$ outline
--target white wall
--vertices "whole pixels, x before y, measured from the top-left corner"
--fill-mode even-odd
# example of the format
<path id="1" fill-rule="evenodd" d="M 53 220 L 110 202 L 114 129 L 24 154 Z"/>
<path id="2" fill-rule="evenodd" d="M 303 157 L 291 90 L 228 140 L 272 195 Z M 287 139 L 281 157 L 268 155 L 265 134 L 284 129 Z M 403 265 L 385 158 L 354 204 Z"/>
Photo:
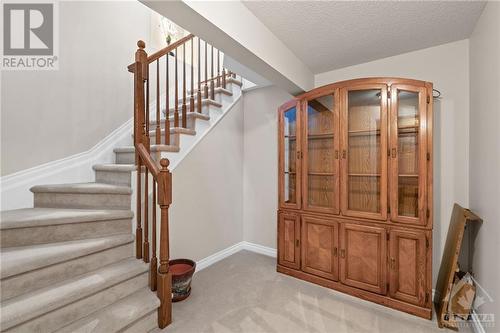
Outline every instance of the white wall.
<path id="1" fill-rule="evenodd" d="M 169 211 L 170 225 L 171 258 L 189 258 L 197 261 L 235 244 L 242 241 L 243 237 L 243 137 L 243 104 L 241 98 L 218 124 L 215 129 L 209 132 L 203 139 L 180 163 L 173 172 L 173 203 Z"/>
<path id="2" fill-rule="evenodd" d="M 257 89 L 247 92 L 243 95 L 244 103 L 244 161 L 243 184 L 243 202 L 244 240 L 266 246 L 276 248 L 276 214 L 278 205 L 277 182 L 277 108 L 286 101 L 293 97 L 277 86 Z"/>
<path id="3" fill-rule="evenodd" d="M 136 1 L 90 1 L 61 1 L 59 5 L 59 41 L 60 49 L 58 71 L 3 71 L 1 77 L 1 152 L 1 175 L 6 175 L 48 162 L 86 151 L 132 117 L 133 88 L 131 75 L 125 67 L 133 61 L 137 40 L 142 39 L 148 43 L 150 32 L 150 9 Z"/>
<path id="4" fill-rule="evenodd" d="M 485 8 L 470 39 L 470 171 L 470 208 L 484 220 L 475 243 L 475 251 L 473 259 L 473 269 L 477 280 L 493 299 L 494 303 L 487 302 L 477 310 L 481 313 L 494 313 L 497 321 L 496 328 L 485 327 L 487 331 L 498 331 L 500 315 L 500 308 L 497 304 L 500 300 L 500 268 L 498 264 L 500 225 L 500 103 L 500 2 L 489 2 Z"/>
<path id="5" fill-rule="evenodd" d="M 433 269 L 433 280 L 435 284 L 450 219 L 452 207 L 455 202 L 468 208 L 469 202 L 469 58 L 468 40 L 464 40 L 416 51 L 315 75 L 315 87 L 342 80 L 364 77 L 383 76 L 391 76 L 416 79 L 433 82 L 435 88 L 441 91 L 442 99 L 434 101 L 434 208 Z"/>

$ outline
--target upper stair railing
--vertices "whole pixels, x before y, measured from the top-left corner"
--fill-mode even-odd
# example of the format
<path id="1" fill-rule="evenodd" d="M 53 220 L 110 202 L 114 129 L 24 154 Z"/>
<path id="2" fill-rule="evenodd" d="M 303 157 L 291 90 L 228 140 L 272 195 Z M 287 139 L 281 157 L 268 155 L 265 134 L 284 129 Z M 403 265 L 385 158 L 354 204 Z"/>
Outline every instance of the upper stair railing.
<path id="1" fill-rule="evenodd" d="M 163 328 L 172 322 L 171 285 L 171 273 L 169 269 L 169 233 L 168 210 L 172 200 L 172 177 L 168 168 L 169 160 L 163 157 L 159 162 L 151 155 L 151 142 L 150 135 L 154 134 L 154 144 L 159 146 L 170 145 L 171 120 L 174 128 L 187 128 L 187 113 L 202 112 L 202 99 L 214 99 L 216 87 L 226 88 L 226 79 L 236 76 L 221 66 L 221 52 L 206 42 L 191 34 L 148 56 L 143 41 L 138 41 L 135 62 L 127 67 L 134 75 L 134 141 L 137 170 L 136 207 L 136 257 L 150 264 L 150 273 L 149 284 L 152 291 L 156 291 L 161 303 L 158 312 L 158 327 Z M 159 265 L 157 255 L 157 229 L 156 225 L 158 205 L 160 210 Z M 152 203 L 149 202 L 149 173 L 152 177 Z M 149 220 L 151 216 L 152 235 L 149 234 Z M 185 51 L 190 46 L 189 59 Z M 183 55 L 179 64 L 179 53 Z M 164 114 L 162 119 L 162 99 Z M 150 112 L 150 106 L 154 108 L 154 112 Z M 190 60 L 188 69 L 186 62 Z M 150 126 L 155 128 L 150 132 Z M 151 89 L 151 82 L 155 90 Z M 193 66 L 197 61 L 197 67 Z"/>

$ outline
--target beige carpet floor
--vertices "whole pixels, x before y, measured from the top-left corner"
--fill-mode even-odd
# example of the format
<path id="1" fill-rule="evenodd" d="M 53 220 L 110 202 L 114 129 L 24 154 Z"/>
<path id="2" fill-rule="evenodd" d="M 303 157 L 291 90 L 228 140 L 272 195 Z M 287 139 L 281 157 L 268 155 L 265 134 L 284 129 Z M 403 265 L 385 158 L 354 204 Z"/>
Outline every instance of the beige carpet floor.
<path id="1" fill-rule="evenodd" d="M 241 251 L 194 275 L 192 294 L 187 300 L 173 304 L 173 324 L 162 331 L 187 333 L 202 332 L 354 332 L 384 333 L 397 332 L 438 332 L 445 333 L 450 331 L 438 329 L 436 322 L 419 318 L 312 284 L 276 272 L 276 261 L 272 258 L 245 251 Z"/>

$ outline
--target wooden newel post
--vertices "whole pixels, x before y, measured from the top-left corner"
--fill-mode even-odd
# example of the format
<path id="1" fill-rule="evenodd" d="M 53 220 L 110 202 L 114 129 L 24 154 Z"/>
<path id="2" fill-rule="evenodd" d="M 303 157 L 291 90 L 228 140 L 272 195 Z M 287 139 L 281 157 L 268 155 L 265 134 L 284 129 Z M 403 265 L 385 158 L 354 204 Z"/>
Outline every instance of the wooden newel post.
<path id="1" fill-rule="evenodd" d="M 143 141 L 146 135 L 145 130 L 145 98 L 144 83 L 147 77 L 147 54 L 144 50 L 146 44 L 140 40 L 137 43 L 138 48 L 135 54 L 134 83 L 134 144 L 136 145 L 145 141 Z M 141 161 L 138 153 L 136 150 L 135 158 L 137 169 L 137 187 L 136 191 L 137 197 L 137 204 L 136 219 L 137 223 L 136 230 L 136 258 L 142 258 L 142 240 L 141 211 Z"/>
<path id="2" fill-rule="evenodd" d="M 160 161 L 161 169 L 158 182 L 158 202 L 161 210 L 160 233 L 160 243 L 159 264 L 157 280 L 157 294 L 161 303 L 158 309 L 158 324 L 160 328 L 164 328 L 172 322 L 172 285 L 171 274 L 169 270 L 169 234 L 168 211 L 170 205 L 172 201 L 172 179 L 170 171 L 168 169 L 169 163 L 168 159 L 161 159 Z"/>

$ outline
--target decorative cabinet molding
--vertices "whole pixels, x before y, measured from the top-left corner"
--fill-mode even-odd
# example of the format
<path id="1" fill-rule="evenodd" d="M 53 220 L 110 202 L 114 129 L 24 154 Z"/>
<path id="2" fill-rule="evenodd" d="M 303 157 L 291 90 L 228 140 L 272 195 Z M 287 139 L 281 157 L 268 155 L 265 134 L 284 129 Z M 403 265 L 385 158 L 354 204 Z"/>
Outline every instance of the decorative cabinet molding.
<path id="1" fill-rule="evenodd" d="M 432 216 L 432 83 L 417 80 L 393 78 L 369 78 L 338 82 L 309 91 L 282 105 L 279 109 L 279 154 L 278 271 L 422 317 L 431 318 L 431 304 Z"/>

